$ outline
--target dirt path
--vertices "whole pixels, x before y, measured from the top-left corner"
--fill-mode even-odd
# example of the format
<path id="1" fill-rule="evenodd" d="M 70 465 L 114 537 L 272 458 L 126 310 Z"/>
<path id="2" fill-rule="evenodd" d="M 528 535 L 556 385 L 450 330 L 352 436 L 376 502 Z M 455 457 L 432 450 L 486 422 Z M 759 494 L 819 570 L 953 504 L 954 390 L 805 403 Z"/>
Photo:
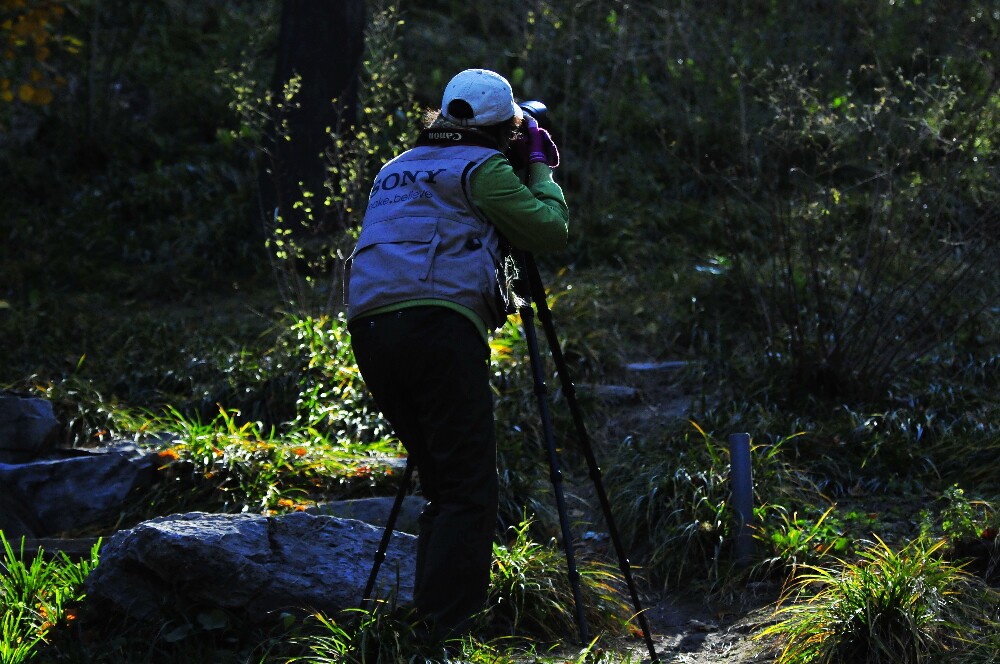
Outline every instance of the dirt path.
<path id="1" fill-rule="evenodd" d="M 761 652 L 760 644 L 750 638 L 753 631 L 770 620 L 769 597 L 759 597 L 757 601 L 740 608 L 739 612 L 718 614 L 705 605 L 703 601 L 692 601 L 676 595 L 669 595 L 660 599 L 647 613 L 657 655 L 661 663 L 710 664 L 744 664 L 770 662 L 771 658 Z M 650 658 L 644 644 L 635 654 L 644 662 Z"/>
<path id="2" fill-rule="evenodd" d="M 643 600 L 657 656 L 662 664 L 759 664 L 774 661 L 752 637 L 753 632 L 770 621 L 779 589 L 773 585 L 741 589 L 739 598 L 728 602 L 692 595 L 696 591 L 666 593 Z M 681 363 L 663 362 L 659 363 L 637 363 L 626 366 L 619 385 L 584 388 L 595 390 L 598 397 L 610 402 L 612 415 L 599 433 L 604 440 L 622 440 L 625 436 L 648 433 L 674 424 L 687 416 L 691 398 L 677 387 L 676 373 Z M 645 640 L 636 639 L 627 646 L 636 663 L 650 661 Z"/>

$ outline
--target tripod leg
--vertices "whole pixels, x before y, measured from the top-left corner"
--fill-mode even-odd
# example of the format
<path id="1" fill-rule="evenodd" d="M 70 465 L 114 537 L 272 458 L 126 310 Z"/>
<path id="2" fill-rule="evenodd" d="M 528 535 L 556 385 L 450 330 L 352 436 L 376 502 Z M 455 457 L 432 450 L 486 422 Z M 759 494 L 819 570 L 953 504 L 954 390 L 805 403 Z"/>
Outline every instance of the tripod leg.
<path id="1" fill-rule="evenodd" d="M 545 293 L 537 267 L 530 253 L 524 260 L 530 292 L 538 310 L 538 317 L 542 324 L 573 419 L 587 463 L 590 477 L 594 484 L 602 510 L 619 562 L 619 567 L 629 590 L 652 663 L 659 662 L 654 646 L 645 612 L 641 605 L 637 589 L 631 573 L 631 567 L 615 523 L 601 477 L 601 471 L 594 455 L 590 439 L 587 433 L 582 414 L 560 345 L 556 334 L 552 317 L 545 298 Z"/>
<path id="2" fill-rule="evenodd" d="M 379 569 L 386 556 L 386 552 L 404 499 L 410 485 L 414 464 L 412 457 L 408 457 L 403 476 L 396 496 L 385 526 L 379 546 L 374 558 L 374 562 L 359 607 L 364 610 L 371 599 Z"/>
<path id="3" fill-rule="evenodd" d="M 520 310 L 525 336 L 528 343 L 530 360 L 532 365 L 535 391 L 540 410 L 550 469 L 550 477 L 555 494 L 563 538 L 569 577 L 574 597 L 577 623 L 582 643 L 587 644 L 590 639 L 585 616 L 580 584 L 580 576 L 576 566 L 572 534 L 570 529 L 562 483 L 562 475 L 556 450 L 550 413 L 546 396 L 546 390 L 534 322 L 534 314 L 529 301 Z"/>

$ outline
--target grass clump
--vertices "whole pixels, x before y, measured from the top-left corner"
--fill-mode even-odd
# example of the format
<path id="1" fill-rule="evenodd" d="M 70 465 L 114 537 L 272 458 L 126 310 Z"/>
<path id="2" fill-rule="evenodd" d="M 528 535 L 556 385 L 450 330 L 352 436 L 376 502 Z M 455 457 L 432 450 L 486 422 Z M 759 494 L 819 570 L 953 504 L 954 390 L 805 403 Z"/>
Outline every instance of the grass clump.
<path id="1" fill-rule="evenodd" d="M 0 531 L 0 542 L 3 548 L 3 556 L 0 565 L 0 664 L 17 664 L 35 659 L 41 649 L 50 642 L 55 634 L 69 627 L 77 618 L 77 609 L 84 598 L 82 590 L 85 579 L 97 564 L 99 543 L 94 546 L 88 557 L 76 562 L 61 552 L 54 557 L 47 558 L 40 549 L 33 555 L 26 555 L 24 541 L 17 550 Z"/>
<path id="2" fill-rule="evenodd" d="M 332 443 L 308 427 L 279 438 L 273 430 L 265 433 L 257 422 L 238 423 L 237 413 L 220 408 L 216 418 L 207 423 L 186 418 L 175 410 L 168 409 L 162 417 L 152 419 L 146 426 L 170 442 L 159 453 L 164 477 L 147 502 L 161 512 L 200 509 L 234 512 L 273 513 L 304 509 L 321 499 L 333 495 L 342 497 L 373 492 L 373 487 L 387 486 L 392 480 L 394 461 L 402 453 L 398 443 L 388 439 L 375 443 Z"/>
<path id="3" fill-rule="evenodd" d="M 775 615 L 778 621 L 760 631 L 756 638 L 775 638 L 778 645 L 777 664 L 792 664 L 849 662 L 861 664 L 916 664 L 939 661 L 973 634 L 974 624 L 970 619 L 969 607 L 962 597 L 971 590 L 971 576 L 941 556 L 944 541 L 915 540 L 897 551 L 876 537 L 876 542 L 860 551 L 855 560 L 840 560 L 834 565 L 805 565 L 805 571 L 785 593 Z"/>
<path id="4" fill-rule="evenodd" d="M 627 661 L 626 656 L 604 654 L 595 646 L 602 636 L 618 637 L 625 634 L 631 613 L 620 592 L 622 582 L 618 574 L 605 564 L 594 560 L 577 561 L 588 628 L 600 635 L 579 654 L 567 657 L 564 642 L 568 635 L 578 633 L 574 601 L 565 557 L 554 542 L 543 544 L 531 540 L 531 520 L 526 518 L 509 530 L 510 540 L 505 544 L 495 543 L 487 607 L 475 618 L 473 632 L 477 635 L 430 648 L 418 641 L 413 615 L 389 600 L 380 601 L 372 611 L 349 611 L 338 619 L 318 614 L 311 617 L 307 633 L 294 640 L 303 653 L 290 661 L 370 663 L 411 661 L 418 655 L 434 661 L 490 662 L 499 663 L 522 661 Z"/>
<path id="5" fill-rule="evenodd" d="M 482 618 L 484 632 L 509 635 L 529 634 L 545 641 L 558 641 L 578 631 L 573 590 L 569 577 L 566 558 L 554 540 L 544 544 L 532 541 L 529 535 L 531 521 L 527 519 L 508 530 L 509 542 L 505 545 L 495 544 L 488 607 Z M 622 633 L 632 613 L 619 592 L 624 583 L 617 571 L 607 564 L 592 560 L 577 560 L 585 619 L 589 627 L 600 632 Z"/>
<path id="6" fill-rule="evenodd" d="M 605 477 L 619 529 L 629 539 L 627 546 L 641 555 L 653 578 L 667 587 L 681 587 L 695 581 L 714 583 L 724 580 L 732 569 L 732 548 L 736 519 L 732 504 L 728 447 L 696 423 L 691 422 L 695 435 L 688 431 L 667 433 L 664 440 L 648 441 L 629 439 L 618 454 L 615 465 L 609 467 Z M 766 505 L 758 510 L 758 516 L 777 509 L 777 503 L 790 504 L 819 496 L 806 477 L 783 459 L 785 442 L 792 437 L 752 444 L 755 503 Z"/>

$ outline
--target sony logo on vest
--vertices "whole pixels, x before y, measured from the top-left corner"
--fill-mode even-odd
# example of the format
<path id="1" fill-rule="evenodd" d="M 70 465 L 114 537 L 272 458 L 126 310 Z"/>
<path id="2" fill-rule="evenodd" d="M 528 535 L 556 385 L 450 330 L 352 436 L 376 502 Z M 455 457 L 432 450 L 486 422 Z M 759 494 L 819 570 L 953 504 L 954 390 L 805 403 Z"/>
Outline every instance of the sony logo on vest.
<path id="1" fill-rule="evenodd" d="M 447 169 L 442 168 L 434 170 L 419 170 L 413 171 L 405 170 L 400 173 L 389 173 L 380 178 L 376 179 L 370 193 L 370 198 L 375 196 L 379 190 L 386 191 L 390 191 L 399 187 L 415 183 L 419 179 L 431 185 L 436 184 L 435 177 Z"/>

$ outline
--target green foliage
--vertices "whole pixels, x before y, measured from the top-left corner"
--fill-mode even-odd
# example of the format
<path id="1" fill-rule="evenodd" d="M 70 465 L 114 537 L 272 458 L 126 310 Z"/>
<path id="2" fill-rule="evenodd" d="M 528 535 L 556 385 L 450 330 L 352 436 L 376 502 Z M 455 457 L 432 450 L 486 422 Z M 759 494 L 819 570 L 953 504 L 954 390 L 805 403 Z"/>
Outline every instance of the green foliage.
<path id="1" fill-rule="evenodd" d="M 19 549 L 15 548 L 0 531 L 0 540 L 3 546 L 3 557 L 0 564 L 0 661 L 4 664 L 17 664 L 35 659 L 42 647 L 61 631 L 67 629 L 77 618 L 77 610 L 84 597 L 82 590 L 85 579 L 98 563 L 99 541 L 92 549 L 89 557 L 74 563 L 62 552 L 48 560 L 40 549 L 36 553 L 26 555 L 23 540 Z"/>
<path id="2" fill-rule="evenodd" d="M 391 461 L 400 454 L 398 444 L 387 441 L 375 444 L 346 440 L 334 445 L 306 429 L 278 439 L 273 430 L 268 433 L 261 431 L 259 423 L 238 423 L 235 413 L 220 408 L 218 415 L 208 423 L 186 419 L 175 410 L 168 409 L 163 416 L 151 418 L 144 426 L 145 430 L 166 434 L 171 445 L 161 451 L 163 480 L 154 494 L 146 498 L 150 509 L 162 513 L 195 509 L 213 511 L 270 513 L 304 509 L 321 498 L 371 492 L 372 487 L 389 485 L 394 465 Z"/>
<path id="3" fill-rule="evenodd" d="M 630 547 L 649 546 L 644 556 L 653 577 L 671 585 L 696 579 L 718 580 L 721 566 L 725 564 L 733 519 L 729 504 L 728 465 L 727 453 L 716 441 L 699 429 L 699 437 L 693 442 L 687 434 L 673 440 L 653 441 L 627 440 L 616 464 L 607 471 L 605 478 L 620 531 L 628 538 Z"/>
<path id="4" fill-rule="evenodd" d="M 298 394 L 296 401 L 296 418 L 289 426 L 314 430 L 336 440 L 360 443 L 373 443 L 391 437 L 391 427 L 378 410 L 366 388 L 355 361 L 344 314 L 334 317 L 322 316 L 291 319 L 282 339 L 292 357 L 297 358 Z"/>
<path id="5" fill-rule="evenodd" d="M 778 664 L 838 662 L 892 663 L 896 664 L 941 661 L 941 656 L 975 633 L 977 625 L 970 619 L 973 607 L 961 605 L 970 582 L 965 572 L 939 557 L 943 541 L 931 544 L 916 540 L 897 551 L 880 540 L 859 552 L 857 561 L 842 560 L 837 566 L 806 566 L 806 571 L 786 593 L 776 615 L 778 622 L 759 631 L 756 638 L 778 638 Z"/>
<path id="6" fill-rule="evenodd" d="M 365 35 L 365 52 L 361 70 L 356 122 L 327 128 L 329 142 L 321 147 L 326 174 L 323 191 L 276 191 L 278 199 L 293 201 L 292 208 L 302 212 L 303 229 L 293 229 L 290 222 L 265 210 L 261 212 L 271 270 L 284 303 L 302 316 L 314 313 L 328 315 L 340 308 L 344 261 L 351 248 L 368 201 L 370 183 L 383 164 L 410 146 L 420 127 L 421 109 L 413 98 L 412 83 L 402 64 L 398 50 L 399 34 L 404 25 L 393 3 L 373 8 Z M 277 190 L 281 188 L 280 168 L 271 141 L 290 141 L 288 114 L 297 108 L 302 82 L 297 75 L 283 82 L 280 94 L 273 94 L 269 83 L 258 74 L 260 55 L 247 50 L 238 66 L 221 70 L 231 94 L 229 105 L 239 125 L 225 134 L 227 141 L 244 145 L 250 154 L 263 154 L 264 175 Z M 340 233 L 333 233 L 321 221 L 331 217 L 338 220 Z"/>
<path id="7" fill-rule="evenodd" d="M 989 527 L 990 520 L 989 516 L 992 512 L 990 505 L 982 501 L 970 501 L 965 495 L 964 491 L 957 484 L 945 490 L 943 497 L 945 505 L 941 512 L 941 529 L 945 537 L 954 540 L 981 537 Z"/>
<path id="8" fill-rule="evenodd" d="M 921 533 L 924 538 L 941 537 L 947 544 L 947 553 L 950 558 L 963 563 L 966 570 L 981 577 L 991 583 L 1000 578 L 1000 515 L 989 501 L 970 499 L 958 484 L 946 488 L 939 498 L 938 503 L 942 504 L 939 510 L 924 509 L 921 513 Z"/>
<path id="9" fill-rule="evenodd" d="M 531 521 L 527 519 L 508 530 L 508 541 L 506 546 L 495 544 L 488 605 L 481 619 L 483 632 L 504 635 L 530 635 L 545 641 L 558 641 L 577 630 L 574 598 L 565 557 L 553 539 L 548 545 L 533 542 L 529 534 Z M 622 595 L 623 580 L 611 566 L 595 561 L 577 561 L 585 616 L 589 626 L 599 632 L 620 633 L 632 614 Z"/>
<path id="10" fill-rule="evenodd" d="M 770 542 L 776 553 L 776 557 L 794 570 L 796 566 L 805 563 L 815 563 L 829 552 L 843 556 L 850 542 L 835 524 L 826 520 L 834 509 L 830 507 L 814 520 L 793 513 L 790 517 L 781 509 L 781 525 L 770 533 Z"/>
<path id="11" fill-rule="evenodd" d="M 764 560 L 758 568 L 777 568 L 782 574 L 794 577 L 801 566 L 823 564 L 832 556 L 843 558 L 853 553 L 858 542 L 862 542 L 883 525 L 878 520 L 877 516 L 852 510 L 845 512 L 834 505 L 821 512 L 819 508 L 808 506 L 789 515 L 789 508 L 780 504 L 766 506 L 760 509 L 763 526 L 758 535 L 758 539 L 767 540 L 764 544 L 771 553 L 771 557 Z"/>

